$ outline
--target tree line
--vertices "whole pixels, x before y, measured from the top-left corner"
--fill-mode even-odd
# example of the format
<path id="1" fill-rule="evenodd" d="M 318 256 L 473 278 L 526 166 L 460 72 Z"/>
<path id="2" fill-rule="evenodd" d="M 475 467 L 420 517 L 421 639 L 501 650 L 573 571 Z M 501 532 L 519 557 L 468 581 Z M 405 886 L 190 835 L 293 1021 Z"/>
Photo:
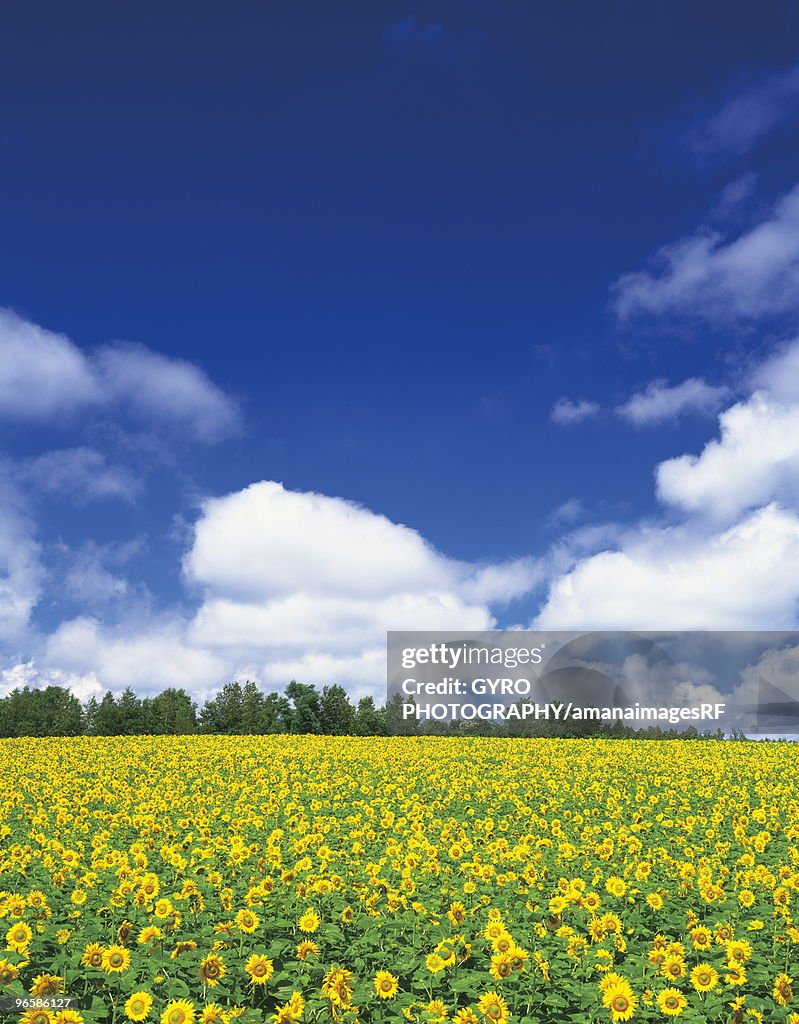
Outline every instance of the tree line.
<path id="1" fill-rule="evenodd" d="M 262 693 L 254 681 L 225 683 L 218 694 L 199 706 L 183 689 L 169 688 L 154 696 L 141 698 L 130 687 L 118 696 L 109 691 L 99 700 L 93 696 L 83 703 L 67 689 L 53 684 L 42 689 L 17 688 L 0 700 L 0 738 L 26 737 L 219 734 L 238 735 L 281 734 L 310 734 L 340 736 L 425 735 L 477 735 L 574 738 L 578 737 L 660 739 L 724 738 L 722 731 L 699 733 L 693 726 L 680 732 L 653 726 L 638 731 L 618 721 L 610 725 L 533 721 L 503 724 L 443 723 L 419 723 L 413 718 L 404 720 L 401 707 L 414 699 L 396 696 L 379 708 L 369 695 L 352 704 L 345 689 L 339 685 L 317 686 L 291 681 L 282 693 Z"/>
<path id="2" fill-rule="evenodd" d="M 242 734 L 269 734 L 278 733 L 344 735 L 381 735 L 386 733 L 386 708 L 377 708 L 372 697 L 363 697 L 353 706 L 344 688 L 339 685 L 324 686 L 321 691 L 312 685 L 291 681 L 282 693 L 262 693 L 253 681 L 226 683 L 217 695 L 200 706 L 183 689 L 169 688 L 154 696 L 140 698 L 130 687 L 118 696 L 109 691 L 100 699 L 92 697 L 82 704 L 68 689 L 54 685 L 39 689 L 17 688 L 0 700 L 0 737 L 156 735 L 181 735 L 199 733 Z"/>

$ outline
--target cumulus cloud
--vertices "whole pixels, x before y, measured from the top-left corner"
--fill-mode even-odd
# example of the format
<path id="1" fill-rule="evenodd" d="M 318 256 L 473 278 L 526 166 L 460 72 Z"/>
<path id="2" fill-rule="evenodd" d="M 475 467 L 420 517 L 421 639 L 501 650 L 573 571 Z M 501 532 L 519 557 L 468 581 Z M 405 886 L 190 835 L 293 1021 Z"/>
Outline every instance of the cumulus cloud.
<path id="1" fill-rule="evenodd" d="M 14 663 L 0 670 L 0 697 L 6 696 L 13 690 L 27 687 L 33 689 L 45 688 L 50 685 L 60 686 L 68 689 L 82 701 L 102 695 L 103 688 L 96 676 L 92 673 L 85 675 L 65 672 L 57 668 L 44 669 L 39 666 L 34 658 L 27 661 Z"/>
<path id="2" fill-rule="evenodd" d="M 535 628 L 562 629 L 790 629 L 796 626 L 796 607 L 799 590 L 795 569 L 799 555 L 799 516 L 772 504 L 749 514 L 725 530 L 710 533 L 692 530 L 689 526 L 642 528 L 619 549 L 600 552 L 584 559 L 553 582 L 544 605 L 535 622 Z"/>
<path id="3" fill-rule="evenodd" d="M 388 629 L 488 629 L 496 622 L 490 605 L 507 602 L 531 590 L 541 575 L 532 559 L 485 565 L 458 562 L 439 553 L 415 531 L 346 500 L 313 493 L 287 491 L 280 483 L 263 481 L 233 494 L 206 501 L 184 564 L 185 576 L 204 593 L 204 600 L 187 632 L 190 642 L 238 653 L 239 659 L 251 663 L 260 657 L 266 675 L 273 678 L 275 664 L 296 666 L 296 670 L 334 658 L 341 664 L 362 664 L 363 652 L 381 647 Z"/>
<path id="4" fill-rule="evenodd" d="M 747 509 L 778 500 L 795 506 L 799 497 L 799 407 L 781 404 L 765 391 L 758 391 L 749 399 L 733 406 L 719 416 L 720 437 L 708 443 L 699 455 L 684 455 L 662 462 L 656 470 L 657 492 L 662 501 L 685 511 L 721 518 L 730 518 Z"/>
<path id="5" fill-rule="evenodd" d="M 689 145 L 697 155 L 706 158 L 734 158 L 742 155 L 752 148 L 774 129 L 799 115 L 799 66 L 795 65 L 778 73 L 768 76 L 753 87 L 730 99 L 711 118 L 691 132 L 688 139 Z"/>
<path id="6" fill-rule="evenodd" d="M 117 690 L 131 684 L 143 693 L 180 685 L 200 698 L 228 679 L 250 677 L 265 685 L 284 686 L 292 677 L 316 683 L 345 682 L 357 694 L 381 697 L 385 683 L 385 634 L 388 629 L 487 629 L 496 624 L 494 609 L 528 592 L 543 578 L 540 566 L 532 558 L 496 563 L 468 563 L 445 557 L 416 531 L 344 499 L 313 493 L 287 491 L 280 483 L 262 481 L 235 493 L 204 502 L 183 564 L 184 576 L 199 601 L 194 614 L 153 615 L 148 609 L 111 627 L 97 615 L 80 615 L 60 625 L 44 642 L 34 661 L 38 679 L 51 670 Z M 126 582 L 108 571 L 93 548 L 73 564 L 77 586 L 88 588 L 86 603 L 102 594 L 108 602 L 126 594 Z"/>
<path id="7" fill-rule="evenodd" d="M 608 538 L 602 546 L 584 553 L 561 544 L 560 563 L 535 624 L 537 628 L 670 629 L 791 629 L 799 626 L 799 582 L 794 571 L 799 551 L 799 341 L 784 345 L 750 374 L 751 394 L 719 414 L 719 434 L 697 454 L 685 454 L 660 462 L 655 471 L 657 495 L 673 520 L 641 522 Z"/>
<path id="8" fill-rule="evenodd" d="M 675 419 L 686 413 L 693 413 L 701 415 L 712 415 L 716 413 L 729 393 L 728 387 L 710 385 L 700 378 L 691 378 L 671 387 L 665 380 L 657 380 L 650 383 L 644 391 L 634 394 L 623 404 L 617 408 L 617 414 L 627 421 L 637 426 L 652 425 Z"/>
<path id="9" fill-rule="evenodd" d="M 192 363 L 158 354 L 140 345 L 118 342 L 91 352 L 83 351 L 65 336 L 44 329 L 7 310 L 0 310 L 0 418 L 27 421 L 50 421 L 72 413 L 103 410 L 125 411 L 137 421 L 174 427 L 203 442 L 214 442 L 235 433 L 241 423 L 237 404 Z"/>
<path id="10" fill-rule="evenodd" d="M 798 185 L 779 200 L 765 218 L 736 237 L 727 238 L 717 230 L 703 227 L 694 233 L 664 247 L 655 255 L 653 270 L 625 273 L 614 285 L 613 308 L 623 322 L 639 316 L 676 316 L 699 320 L 716 326 L 797 312 L 799 308 L 799 189 Z"/>
<path id="11" fill-rule="evenodd" d="M 205 694 L 225 680 L 230 666 L 207 649 L 190 647 L 184 640 L 184 622 L 166 618 L 143 623 L 136 627 L 108 627 L 92 616 L 79 616 L 60 625 L 47 639 L 38 664 L 44 678 L 54 671 L 83 680 L 92 679 L 99 681 L 101 689 L 111 689 L 118 692 L 132 685 L 140 694 L 152 694 L 168 687 L 184 688 L 189 692 L 199 695 Z"/>
<path id="12" fill-rule="evenodd" d="M 553 422 L 563 425 L 571 425 L 592 417 L 598 414 L 600 408 L 597 403 L 585 400 L 575 401 L 562 396 L 555 404 L 551 412 L 550 417 Z"/>

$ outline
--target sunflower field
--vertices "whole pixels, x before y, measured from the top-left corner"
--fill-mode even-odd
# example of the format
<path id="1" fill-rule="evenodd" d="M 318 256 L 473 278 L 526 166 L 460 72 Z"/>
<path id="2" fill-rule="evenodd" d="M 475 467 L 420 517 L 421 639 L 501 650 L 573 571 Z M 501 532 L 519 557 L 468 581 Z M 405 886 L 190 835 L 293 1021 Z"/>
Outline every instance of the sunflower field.
<path id="1" fill-rule="evenodd" d="M 69 1024 L 138 1021 L 178 1024 L 449 1021 L 465 1024 L 646 1021 L 799 1022 L 799 1003 L 794 986 L 799 950 L 799 761 L 793 744 L 687 741 L 185 736 L 8 740 L 0 742 L 3 790 L 0 825 L 0 1016 L 27 1024 Z"/>

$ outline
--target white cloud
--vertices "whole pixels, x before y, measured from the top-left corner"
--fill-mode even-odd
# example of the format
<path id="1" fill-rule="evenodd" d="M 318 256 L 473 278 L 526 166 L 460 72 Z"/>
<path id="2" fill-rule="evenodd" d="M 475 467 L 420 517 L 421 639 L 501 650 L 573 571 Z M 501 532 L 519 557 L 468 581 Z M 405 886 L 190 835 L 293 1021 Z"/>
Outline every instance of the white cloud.
<path id="1" fill-rule="evenodd" d="M 533 626 L 548 629 L 799 629 L 799 460 L 799 340 L 784 345 L 749 374 L 751 393 L 719 414 L 719 434 L 697 454 L 685 454 L 661 462 L 655 469 L 657 496 L 666 508 L 668 519 L 645 521 L 606 535 L 591 533 L 579 542 L 583 530 L 575 532 L 553 548 L 549 591 Z M 705 384 L 690 390 L 655 387 L 644 393 L 637 419 L 660 418 L 668 408 L 683 405 L 686 397 L 703 402 L 708 396 Z"/>
<path id="2" fill-rule="evenodd" d="M 234 653 L 240 662 L 261 663 L 261 675 L 273 680 L 275 663 L 290 677 L 308 669 L 308 664 L 362 664 L 363 652 L 382 646 L 388 629 L 487 629 L 496 622 L 490 607 L 530 591 L 541 575 L 532 559 L 485 565 L 454 561 L 440 554 L 415 531 L 343 499 L 318 494 L 288 491 L 276 482 L 262 481 L 234 494 L 208 500 L 195 530 L 194 542 L 183 564 L 187 579 L 203 590 L 204 600 L 187 633 L 189 642 Z M 372 682 L 378 693 L 383 670 Z"/>
<path id="3" fill-rule="evenodd" d="M 628 630 L 661 629 L 795 629 L 799 586 L 795 570 L 799 557 L 799 516 L 771 504 L 746 516 L 724 531 L 705 533 L 684 526 L 641 529 L 618 550 L 600 552 L 581 561 L 553 582 L 544 606 L 535 621 L 535 629 L 617 629 Z"/>
<path id="4" fill-rule="evenodd" d="M 120 690 L 130 684 L 143 693 L 178 685 L 201 698 L 229 678 L 253 678 L 267 685 L 282 686 L 293 678 L 319 683 L 345 682 L 356 696 L 370 693 L 379 699 L 385 690 L 385 636 L 387 629 L 486 629 L 495 624 L 493 608 L 527 592 L 541 579 L 541 568 L 530 558 L 500 563 L 465 563 L 441 555 L 415 531 L 348 501 L 319 494 L 287 491 L 278 482 L 262 481 L 236 493 L 205 501 L 184 561 L 184 574 L 201 600 L 195 614 L 154 615 L 147 610 L 112 627 L 89 614 L 65 622 L 46 639 L 36 657 L 37 679 L 56 671 L 78 679 L 97 680 L 102 687 Z M 85 561 L 75 565 L 77 584 L 88 590 L 84 599 L 126 597 L 124 582 L 106 570 L 96 552 L 88 551 Z"/>
<path id="5" fill-rule="evenodd" d="M 0 417 L 24 421 L 60 419 L 64 415 L 105 409 L 124 410 L 134 418 L 150 425 L 165 425 L 177 428 L 200 441 L 213 442 L 235 433 L 241 424 L 236 402 L 216 386 L 199 367 L 184 360 L 164 356 L 139 345 L 119 342 L 89 353 L 83 351 L 63 335 L 49 331 L 21 318 L 12 312 L 0 309 Z"/>
<path id="6" fill-rule="evenodd" d="M 530 564 L 514 562 L 489 567 L 456 562 L 438 553 L 417 531 L 396 523 L 353 502 L 316 493 L 290 491 L 274 481 L 261 481 L 230 495 L 206 500 L 184 568 L 187 578 L 216 596 L 245 601 L 263 601 L 300 592 L 369 601 L 396 594 L 468 591 L 475 601 L 510 599 L 529 587 Z"/>
<path id="7" fill-rule="evenodd" d="M 225 680 L 230 667 L 206 649 L 193 648 L 185 644 L 184 625 L 180 620 L 163 619 L 141 624 L 138 628 L 109 628 L 91 616 L 81 616 L 61 624 L 48 638 L 39 661 L 41 673 L 62 672 L 82 679 L 91 678 L 98 680 L 102 689 L 109 688 L 118 692 L 130 685 L 141 694 L 153 694 L 167 687 L 185 688 L 188 692 L 203 695 Z"/>
<path id="8" fill-rule="evenodd" d="M 750 207 L 758 180 L 758 175 L 754 172 L 747 172 L 742 175 L 724 187 L 710 213 L 710 218 L 716 222 L 724 223 L 738 217 Z"/>
<path id="9" fill-rule="evenodd" d="M 553 510 L 548 519 L 547 524 L 552 527 L 556 527 L 574 523 L 586 514 L 585 506 L 582 500 L 576 497 L 572 497 L 559 505 Z"/>
<path id="10" fill-rule="evenodd" d="M 688 317 L 719 325 L 799 311 L 799 189 L 798 185 L 777 202 L 766 218 L 736 238 L 727 239 L 718 231 L 705 228 L 664 247 L 655 255 L 656 270 L 623 274 L 614 286 L 614 309 L 619 318 L 624 321 L 642 315 Z"/>
<path id="11" fill-rule="evenodd" d="M 108 465 L 106 458 L 101 452 L 86 447 L 52 450 L 32 460 L 22 471 L 21 476 L 35 485 L 44 494 L 69 496 L 80 505 L 91 499 L 110 498 L 133 501 L 141 492 L 141 483 L 127 468 Z"/>
<path id="12" fill-rule="evenodd" d="M 97 381 L 88 360 L 81 351 L 64 336 L 46 330 L 17 316 L 11 311 L 0 309 L 0 414 L 10 418 L 26 420 L 48 419 L 97 402 L 100 396 Z"/>
<path id="13" fill-rule="evenodd" d="M 585 400 L 574 401 L 563 396 L 555 404 L 550 415 L 553 422 L 563 425 L 568 425 L 580 422 L 597 414 L 600 408 L 597 403 Z"/>
<path id="14" fill-rule="evenodd" d="M 34 658 L 24 662 L 17 662 L 0 671 L 0 697 L 5 696 L 14 689 L 31 688 L 44 688 L 49 685 L 61 686 L 69 690 L 82 701 L 102 695 L 103 688 L 94 674 L 83 676 L 72 673 L 67 673 L 57 669 L 43 670 L 38 667 Z"/>
<path id="15" fill-rule="evenodd" d="M 733 517 L 746 510 L 776 500 L 795 506 L 799 497 L 799 407 L 777 403 L 766 391 L 758 391 L 750 398 L 731 407 L 719 416 L 720 438 L 709 442 L 699 455 L 684 455 L 662 462 L 656 469 L 657 492 L 662 501 L 684 511 L 722 519 Z"/>
<path id="16" fill-rule="evenodd" d="M 689 138 L 689 144 L 698 155 L 705 157 L 736 157 L 744 154 L 776 127 L 799 113 L 799 67 L 794 66 L 767 78 L 754 87 L 728 101 L 716 114 L 692 133 Z"/>
<path id="17" fill-rule="evenodd" d="M 751 383 L 754 389 L 765 389 L 775 401 L 786 404 L 795 403 L 799 404 L 799 339 L 794 339 L 778 348 L 755 369 L 751 377 Z"/>
<path id="18" fill-rule="evenodd" d="M 144 421 L 166 422 L 180 427 L 200 441 L 213 442 L 236 433 L 240 425 L 238 407 L 230 398 L 212 383 L 205 373 L 192 363 L 156 353 L 140 345 L 117 343 L 100 349 L 95 355 L 95 365 L 107 400 L 120 404 Z"/>
<path id="19" fill-rule="evenodd" d="M 40 547 L 35 538 L 35 526 L 26 511 L 23 498 L 8 476 L 6 467 L 0 467 L 0 641 L 13 641 L 27 629 L 31 613 L 39 598 L 44 575 L 40 560 Z"/>
<path id="20" fill-rule="evenodd" d="M 118 566 L 127 561 L 141 549 L 141 542 L 134 541 L 119 545 L 108 544 L 102 545 L 89 541 L 75 550 L 64 548 L 63 553 L 67 556 L 68 562 L 64 575 L 64 587 L 68 596 L 85 608 L 98 608 L 107 612 L 111 604 L 134 596 L 132 587 L 124 577 L 111 571 L 107 565 Z"/>
<path id="21" fill-rule="evenodd" d="M 649 425 L 675 419 L 681 415 L 689 412 L 704 415 L 711 415 L 718 411 L 724 399 L 729 393 L 729 389 L 723 386 L 713 386 L 698 378 L 690 378 L 677 385 L 669 386 L 666 381 L 658 380 L 651 382 L 644 391 L 632 395 L 628 401 L 618 407 L 616 411 L 624 419 L 637 426 Z"/>

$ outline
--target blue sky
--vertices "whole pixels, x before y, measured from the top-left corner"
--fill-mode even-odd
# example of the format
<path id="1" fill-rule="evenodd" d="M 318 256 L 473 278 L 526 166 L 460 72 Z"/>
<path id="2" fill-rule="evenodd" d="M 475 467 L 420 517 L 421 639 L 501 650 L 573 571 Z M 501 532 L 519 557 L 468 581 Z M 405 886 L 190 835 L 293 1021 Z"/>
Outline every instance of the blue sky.
<path id="1" fill-rule="evenodd" d="M 0 677 L 3 687 L 60 680 L 82 695 L 131 683 L 142 692 L 179 684 L 202 696 L 233 675 L 276 687 L 293 677 L 380 694 L 387 628 L 796 628 L 799 539 L 799 144 L 799 12 L 788 4 L 736 5 L 460 3 L 167 4 L 5 5 L 0 73 L 0 430 Z"/>

